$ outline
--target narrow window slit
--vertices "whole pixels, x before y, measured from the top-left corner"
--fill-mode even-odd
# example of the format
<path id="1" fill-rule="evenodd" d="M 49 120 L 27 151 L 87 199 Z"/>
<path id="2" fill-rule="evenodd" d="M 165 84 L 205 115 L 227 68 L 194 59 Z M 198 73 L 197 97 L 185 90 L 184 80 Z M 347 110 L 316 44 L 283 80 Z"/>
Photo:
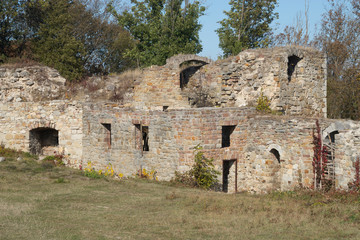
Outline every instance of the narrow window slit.
<path id="1" fill-rule="evenodd" d="M 111 124 L 107 123 L 101 123 L 102 125 L 106 130 L 105 142 L 107 143 L 109 149 L 110 148 L 111 148 L 112 141 L 111 136 Z"/>
<path id="2" fill-rule="evenodd" d="M 296 66 L 298 63 L 302 58 L 297 57 L 299 56 L 293 55 L 289 57 L 288 58 L 288 72 L 287 70 L 288 76 L 288 81 L 290 82 L 292 78 L 292 76 L 295 70 Z"/>
<path id="3" fill-rule="evenodd" d="M 279 164 L 281 162 L 280 157 L 280 153 L 277 151 L 279 150 L 277 150 L 273 148 L 273 149 L 270 150 L 270 152 L 274 155 L 278 162 Z"/>

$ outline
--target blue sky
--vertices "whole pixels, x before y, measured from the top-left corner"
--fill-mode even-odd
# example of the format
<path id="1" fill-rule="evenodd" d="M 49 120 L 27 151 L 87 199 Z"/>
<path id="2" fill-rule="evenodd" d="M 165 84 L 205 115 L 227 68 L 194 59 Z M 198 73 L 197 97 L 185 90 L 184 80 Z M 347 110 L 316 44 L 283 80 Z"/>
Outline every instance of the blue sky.
<path id="1" fill-rule="evenodd" d="M 218 46 L 219 42 L 218 37 L 215 30 L 221 26 L 217 22 L 226 17 L 223 13 L 224 10 L 228 10 L 231 8 L 228 4 L 229 0 L 205 0 L 205 4 L 208 8 L 205 16 L 202 16 L 200 20 L 203 26 L 200 36 L 203 46 L 203 51 L 199 54 L 200 56 L 209 57 L 215 60 L 222 53 Z M 279 33 L 286 25 L 294 24 L 297 14 L 304 13 L 305 7 L 305 0 L 279 0 L 276 10 L 279 14 L 279 18 L 273 26 L 277 28 Z M 311 29 L 310 34 L 313 34 L 315 30 L 314 26 L 317 25 L 319 27 L 321 20 L 321 15 L 325 12 L 328 5 L 326 0 L 309 0 L 309 21 Z"/>

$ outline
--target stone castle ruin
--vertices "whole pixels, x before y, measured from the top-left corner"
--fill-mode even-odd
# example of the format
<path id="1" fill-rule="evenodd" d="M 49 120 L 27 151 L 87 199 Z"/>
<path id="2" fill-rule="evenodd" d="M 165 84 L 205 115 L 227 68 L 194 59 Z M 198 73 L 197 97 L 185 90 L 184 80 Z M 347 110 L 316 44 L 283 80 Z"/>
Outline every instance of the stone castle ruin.
<path id="1" fill-rule="evenodd" d="M 153 66 L 142 70 L 134 83 L 125 94 L 121 102 L 109 101 L 96 101 L 91 96 L 75 99 L 67 98 L 65 80 L 54 70 L 46 67 L 0 68 L 0 142 L 5 146 L 41 155 L 63 154 L 69 166 L 78 167 L 91 161 L 95 168 L 102 169 L 110 163 L 116 172 L 131 176 L 140 169 L 156 170 L 159 180 L 170 180 L 176 171 L 184 172 L 192 166 L 194 159 L 194 147 L 200 144 L 206 156 L 215 159 L 216 168 L 222 173 L 220 181 L 225 192 L 247 191 L 254 192 L 267 192 L 273 190 L 290 190 L 299 186 L 311 187 L 314 180 L 312 163 L 313 157 L 313 131 L 317 118 L 321 124 L 323 142 L 330 148 L 329 166 L 325 176 L 339 189 L 348 189 L 348 183 L 354 180 L 355 172 L 354 163 L 360 153 L 360 121 L 326 119 L 326 57 L 320 52 L 313 49 L 300 47 L 280 47 L 282 48 L 247 50 L 236 56 L 214 62 L 208 59 L 194 55 L 180 55 L 169 58 L 165 66 Z M 262 93 L 270 100 L 270 107 L 283 115 L 261 114 L 255 110 L 256 101 Z M 115 76 L 100 90 L 103 95 L 118 88 L 119 81 Z"/>

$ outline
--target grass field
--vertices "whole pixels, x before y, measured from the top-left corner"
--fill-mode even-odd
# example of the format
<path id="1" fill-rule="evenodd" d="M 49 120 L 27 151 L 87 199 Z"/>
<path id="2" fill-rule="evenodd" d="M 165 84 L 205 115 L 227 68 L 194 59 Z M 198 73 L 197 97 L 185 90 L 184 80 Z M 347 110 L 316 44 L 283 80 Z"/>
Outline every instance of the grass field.
<path id="1" fill-rule="evenodd" d="M 253 195 L 244 193 L 231 195 L 181 187 L 169 183 L 153 182 L 139 179 L 117 180 L 105 178 L 91 179 L 84 176 L 80 171 L 63 167 L 55 167 L 37 162 L 28 154 L 0 152 L 7 159 L 0 163 L 0 239 L 148 239 L 360 239 L 360 198 L 358 194 L 331 193 L 325 194 L 304 191 L 288 192 L 276 192 L 265 195 Z M 15 160 L 20 156 L 22 160 Z"/>

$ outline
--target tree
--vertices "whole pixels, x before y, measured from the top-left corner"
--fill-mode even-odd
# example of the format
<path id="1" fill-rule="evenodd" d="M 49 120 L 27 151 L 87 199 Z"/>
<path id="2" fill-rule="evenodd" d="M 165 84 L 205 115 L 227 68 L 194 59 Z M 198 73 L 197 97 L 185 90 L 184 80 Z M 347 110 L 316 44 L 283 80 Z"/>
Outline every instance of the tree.
<path id="1" fill-rule="evenodd" d="M 85 51 L 84 44 L 72 34 L 74 30 L 74 16 L 70 14 L 70 10 L 76 5 L 73 1 L 65 0 L 49 0 L 47 5 L 44 8 L 45 15 L 42 23 L 40 26 L 34 41 L 34 50 L 36 58 L 41 62 L 47 65 L 55 68 L 67 79 L 71 81 L 80 79 L 83 75 L 84 71 L 84 59 Z"/>
<path id="2" fill-rule="evenodd" d="M 224 57 L 235 55 L 245 49 L 252 48 L 267 47 L 269 44 L 271 29 L 270 25 L 274 19 L 277 19 L 278 15 L 274 10 L 277 4 L 277 0 L 230 0 L 229 3 L 231 7 L 230 11 L 223 11 L 228 17 L 219 22 L 222 26 L 216 30 L 218 34 L 220 42 L 219 46 L 223 51 Z"/>
<path id="3" fill-rule="evenodd" d="M 183 6 L 184 0 L 147 0 L 141 1 L 135 0 L 131 0 L 133 5 L 130 10 L 118 14 L 112 9 L 114 14 L 117 18 L 120 25 L 130 32 L 136 43 L 132 49 L 128 51 L 126 55 L 134 59 L 136 59 L 138 66 L 161 65 L 165 64 L 167 58 L 179 53 L 190 54 L 199 53 L 202 49 L 199 37 L 199 32 L 201 28 L 199 21 L 199 17 L 203 15 L 205 9 L 198 0 L 190 4 L 187 0 Z"/>
<path id="4" fill-rule="evenodd" d="M 328 117 L 333 118 L 348 118 L 360 120 L 360 83 L 359 79 L 360 73 L 360 33 L 358 30 L 360 26 L 360 17 L 358 5 L 360 0 L 352 0 L 352 12 L 345 3 L 339 3 L 333 0 L 329 0 L 330 8 L 327 13 L 323 15 L 322 21 L 321 30 L 317 37 L 318 44 L 326 54 L 328 59 L 328 100 Z"/>
<path id="5" fill-rule="evenodd" d="M 295 23 L 292 25 L 286 25 L 283 31 L 279 34 L 274 37 L 273 42 L 274 45 L 289 45 L 306 46 L 310 46 L 314 44 L 314 42 L 310 41 L 309 22 L 308 11 L 309 13 L 309 0 L 305 0 L 305 9 L 304 13 L 300 12 L 296 15 Z"/>
<path id="6" fill-rule="evenodd" d="M 0 1 L 0 62 L 7 57 L 12 55 L 12 46 L 14 42 L 18 39 L 21 34 L 18 28 L 17 21 L 22 18 L 20 16 L 22 4 L 17 0 L 7 0 L 5 1 Z"/>
<path id="7" fill-rule="evenodd" d="M 125 56 L 125 51 L 133 46 L 133 42 L 129 33 L 120 26 L 112 21 L 111 17 L 106 10 L 106 5 L 104 2 L 96 0 L 82 0 L 78 2 L 77 7 L 71 9 L 71 15 L 74 16 L 74 26 L 73 35 L 84 44 L 85 52 L 84 58 L 85 70 L 90 74 L 106 74 L 112 72 L 120 72 L 132 66 L 133 66 L 133 61 Z M 87 18 L 87 21 L 82 20 Z M 104 9 L 101 11 L 98 9 Z"/>
<path id="8" fill-rule="evenodd" d="M 4 62 L 14 58 L 22 60 L 29 58 L 58 69 L 63 76 L 70 80 L 78 80 L 85 75 L 94 74 L 106 74 L 110 72 L 120 72 L 133 65 L 133 61 L 125 56 L 125 50 L 133 47 L 133 42 L 129 32 L 117 25 L 106 10 L 107 0 L 9 0 L 0 2 L 0 61 Z"/>

